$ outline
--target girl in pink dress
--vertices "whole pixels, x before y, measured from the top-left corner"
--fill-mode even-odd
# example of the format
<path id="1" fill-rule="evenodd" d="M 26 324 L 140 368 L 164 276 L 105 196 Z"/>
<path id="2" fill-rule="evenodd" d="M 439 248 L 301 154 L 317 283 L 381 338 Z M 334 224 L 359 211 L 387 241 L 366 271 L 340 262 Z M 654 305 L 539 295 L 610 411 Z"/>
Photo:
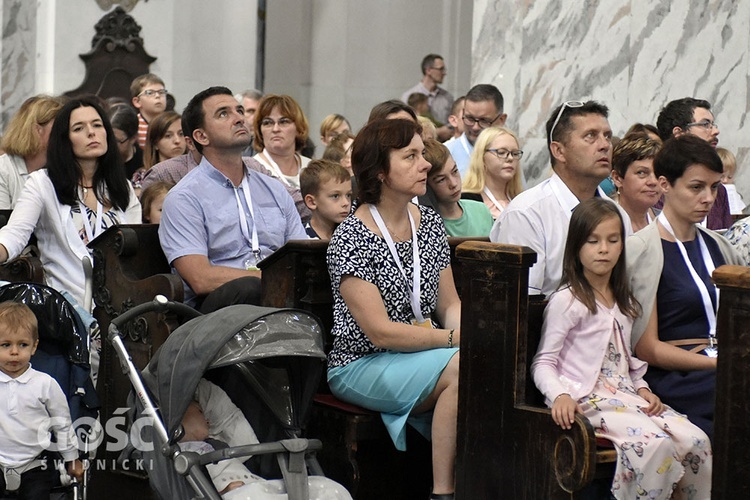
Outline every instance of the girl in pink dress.
<path id="1" fill-rule="evenodd" d="M 553 421 L 564 429 L 570 429 L 576 412 L 586 416 L 595 428 L 595 435 L 612 441 L 618 453 L 618 460 L 611 492 L 617 499 L 710 499 L 712 454 L 710 442 L 705 433 L 680 414 L 663 404 L 642 379 L 648 365 L 632 355 L 630 339 L 633 320 L 642 310 L 627 285 L 625 273 L 624 234 L 622 218 L 615 204 L 599 197 L 582 202 L 573 212 L 563 262 L 563 277 L 560 289 L 552 295 L 546 308 L 541 342 L 531 368 L 535 383 L 551 408 Z"/>

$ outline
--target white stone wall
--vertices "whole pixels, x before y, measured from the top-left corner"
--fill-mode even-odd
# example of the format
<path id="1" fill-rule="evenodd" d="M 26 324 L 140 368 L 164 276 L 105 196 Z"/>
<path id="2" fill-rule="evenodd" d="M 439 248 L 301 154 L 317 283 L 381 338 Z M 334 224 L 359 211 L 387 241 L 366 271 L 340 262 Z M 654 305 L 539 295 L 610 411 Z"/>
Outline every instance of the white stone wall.
<path id="1" fill-rule="evenodd" d="M 319 124 L 327 114 L 340 113 L 347 117 L 356 132 L 365 122 L 373 105 L 388 99 L 397 98 L 421 79 L 420 63 L 423 57 L 431 52 L 444 56 L 448 72 L 443 86 L 456 96 L 465 93 L 471 85 L 471 24 L 472 0 L 308 0 L 269 0 L 268 13 L 265 92 L 286 93 L 294 97 L 304 109 L 310 122 L 311 137 L 319 145 Z M 321 155 L 323 150 L 319 146 L 315 154 Z"/>
<path id="2" fill-rule="evenodd" d="M 150 69 L 165 80 L 167 88 L 176 96 L 178 110 L 182 108 L 195 93 L 212 85 L 227 85 L 235 91 L 254 86 L 256 23 L 256 0 L 213 0 L 209 2 L 161 0 L 141 1 L 129 12 L 141 27 L 146 51 L 157 59 Z M 25 98 L 36 93 L 59 94 L 76 88 L 84 81 L 85 67 L 79 55 L 90 51 L 96 22 L 107 13 L 93 0 L 3 0 L 2 77 L 2 106 L 3 126 Z"/>
<path id="3" fill-rule="evenodd" d="M 473 80 L 496 84 L 507 98 L 508 126 L 519 131 L 525 153 L 523 163 L 527 178 L 533 184 L 547 175 L 549 166 L 544 127 L 551 110 L 563 101 L 590 98 L 604 102 L 610 109 L 610 123 L 616 135 L 622 135 L 633 122 L 655 123 L 659 111 L 668 101 L 689 96 L 711 101 L 720 132 L 720 144 L 737 154 L 739 168 L 737 178 L 738 189 L 750 200 L 750 125 L 747 121 L 750 31 L 750 4 L 745 0 L 595 0 L 584 2 L 570 0 L 529 2 L 524 0 L 474 0 Z"/>

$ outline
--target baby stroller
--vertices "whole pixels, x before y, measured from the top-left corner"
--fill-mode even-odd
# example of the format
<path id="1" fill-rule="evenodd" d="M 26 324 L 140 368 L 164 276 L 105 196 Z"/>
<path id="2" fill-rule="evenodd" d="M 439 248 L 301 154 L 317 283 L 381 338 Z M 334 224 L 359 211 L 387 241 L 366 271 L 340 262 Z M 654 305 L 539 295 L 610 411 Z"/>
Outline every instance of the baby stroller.
<path id="1" fill-rule="evenodd" d="M 38 319 L 39 346 L 31 361 L 33 369 L 44 372 L 56 379 L 66 396 L 74 424 L 81 424 L 75 431 L 80 441 L 84 446 L 80 453 L 85 469 L 89 454 L 88 444 L 93 439 L 98 415 L 99 401 L 90 377 L 89 353 L 90 335 L 74 308 L 62 295 L 51 287 L 34 283 L 11 283 L 0 287 L 0 302 L 12 301 L 26 304 Z M 70 493 L 74 499 L 86 499 L 86 489 L 89 475 L 87 470 L 81 483 L 71 480 L 61 462 L 59 455 L 51 454 L 47 461 L 58 459 L 60 473 L 60 487 Z"/>
<path id="2" fill-rule="evenodd" d="M 299 438 L 310 410 L 325 362 L 321 327 L 317 319 L 303 311 L 240 305 L 231 306 L 203 316 L 185 305 L 166 301 L 165 297 L 157 297 L 153 302 L 139 305 L 113 320 L 108 336 L 134 388 L 135 397 L 131 396 L 133 422 L 147 415 L 153 418 L 152 426 L 143 426 L 140 434 L 143 442 L 153 442 L 153 448 L 144 445 L 140 451 L 152 488 L 161 498 L 178 499 L 205 498 L 215 500 L 222 498 L 208 476 L 205 466 L 228 458 L 253 457 L 246 465 L 255 473 L 265 478 L 282 478 L 289 500 L 308 499 L 308 471 L 314 476 L 322 476 L 322 471 L 313 452 L 321 447 L 320 441 Z M 203 377 L 224 390 L 255 430 L 260 443 L 226 448 L 204 454 L 181 451 L 177 443 L 183 435 L 182 420 Z M 175 330 L 158 350 L 141 376 L 133 365 L 119 335 L 119 327 L 129 320 L 148 311 L 170 311 L 180 316 L 193 318 Z M 128 458 L 138 457 L 138 450 L 131 449 Z"/>

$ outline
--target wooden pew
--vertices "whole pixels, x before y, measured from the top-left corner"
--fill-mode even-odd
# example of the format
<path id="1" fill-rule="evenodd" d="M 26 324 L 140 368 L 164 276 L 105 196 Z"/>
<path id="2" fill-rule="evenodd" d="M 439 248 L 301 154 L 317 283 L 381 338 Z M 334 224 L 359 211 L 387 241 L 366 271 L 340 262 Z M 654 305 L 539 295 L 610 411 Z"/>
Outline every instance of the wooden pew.
<path id="1" fill-rule="evenodd" d="M 743 266 L 722 266 L 714 271 L 713 279 L 720 291 L 721 298 L 717 321 L 717 332 L 720 352 L 717 371 L 716 406 L 714 420 L 712 493 L 712 499 L 741 498 L 750 498 L 750 462 L 747 457 L 750 446 L 750 433 L 747 422 L 750 412 L 750 268 Z"/>
<path id="2" fill-rule="evenodd" d="M 616 456 L 614 450 L 597 450 L 593 427 L 587 419 L 577 414 L 573 429 L 564 431 L 554 424 L 539 392 L 534 386 L 529 369 L 540 339 L 544 302 L 528 300 L 528 270 L 536 260 L 536 254 L 529 248 L 469 241 L 456 248 L 456 256 L 463 266 L 462 328 L 458 420 L 458 439 L 456 473 L 456 499 L 501 498 L 540 499 L 571 498 L 571 493 L 581 490 L 599 475 L 611 477 Z"/>
<path id="3" fill-rule="evenodd" d="M 0 280 L 12 282 L 32 282 L 41 284 L 45 284 L 43 268 L 41 261 L 38 257 L 31 255 L 23 255 L 1 265 L 0 266 Z"/>
<path id="4" fill-rule="evenodd" d="M 341 401 L 332 396 L 325 380 L 316 398 L 308 434 L 323 439 L 325 448 L 317 454 L 326 474 L 346 486 L 356 499 L 381 498 L 408 499 L 428 496 L 431 478 L 430 444 L 418 437 L 409 434 L 408 453 L 398 452 L 393 445 L 379 414 Z M 333 327 L 333 300 L 326 262 L 327 242 L 316 240 L 299 240 L 290 242 L 260 263 L 262 271 L 262 305 L 273 307 L 295 307 L 311 312 L 320 318 L 328 334 Z M 448 238 L 452 257 L 458 245 L 469 240 L 487 241 L 487 238 Z M 460 293 L 460 263 L 452 258 L 452 269 Z M 332 338 L 326 335 L 326 350 L 330 350 Z"/>
<path id="5" fill-rule="evenodd" d="M 95 307 L 94 314 L 105 339 L 111 320 L 136 305 L 153 300 L 156 295 L 161 294 L 174 301 L 182 301 L 184 293 L 181 279 L 172 273 L 160 246 L 157 231 L 159 225 L 145 224 L 112 226 L 89 244 L 94 258 L 93 269 L 93 296 Z M 174 319 L 163 314 L 149 313 L 135 319 L 123 328 L 123 338 L 136 367 L 143 368 L 176 325 Z M 126 400 L 131 388 L 129 380 L 122 373 L 119 362 L 110 344 L 103 340 L 97 389 L 102 403 L 102 421 L 106 421 L 117 409 L 126 406 Z M 115 454 L 106 458 L 117 458 Z"/>
<path id="6" fill-rule="evenodd" d="M 43 268 L 36 249 L 36 238 L 32 234 L 29 245 L 19 257 L 0 265 L 0 280 L 12 282 L 31 282 L 44 284 L 44 275 Z M 5 226 L 10 218 L 12 210 L 3 208 L 0 212 L 0 228 Z"/>

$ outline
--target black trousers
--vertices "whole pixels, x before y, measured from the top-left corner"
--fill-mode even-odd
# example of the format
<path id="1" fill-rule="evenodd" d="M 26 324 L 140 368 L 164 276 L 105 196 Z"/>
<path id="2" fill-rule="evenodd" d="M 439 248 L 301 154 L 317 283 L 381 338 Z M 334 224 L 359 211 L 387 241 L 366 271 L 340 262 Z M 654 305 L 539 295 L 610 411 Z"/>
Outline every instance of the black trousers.
<path id="1" fill-rule="evenodd" d="M 261 299 L 261 282 L 260 278 L 254 277 L 241 277 L 226 283 L 207 295 L 197 309 L 204 314 L 210 313 L 229 305 L 242 304 L 260 305 Z"/>
<path id="2" fill-rule="evenodd" d="M 52 461 L 49 461 L 46 467 L 38 467 L 21 474 L 21 486 L 15 493 L 16 497 L 10 496 L 10 498 L 16 498 L 19 500 L 49 500 L 51 491 L 53 487 L 56 472 L 52 465 Z M 4 494 L 6 487 L 4 476 L 0 473 L 0 498 L 6 498 Z"/>

